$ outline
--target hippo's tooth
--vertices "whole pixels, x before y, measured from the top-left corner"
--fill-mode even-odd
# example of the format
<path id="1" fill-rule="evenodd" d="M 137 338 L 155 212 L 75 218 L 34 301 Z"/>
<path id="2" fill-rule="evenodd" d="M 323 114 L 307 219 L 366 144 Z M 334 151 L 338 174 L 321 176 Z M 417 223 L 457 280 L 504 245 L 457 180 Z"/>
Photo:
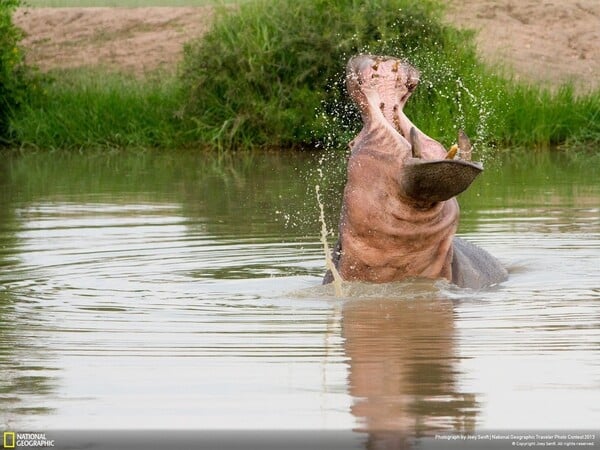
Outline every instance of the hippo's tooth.
<path id="1" fill-rule="evenodd" d="M 418 139 L 417 132 L 415 128 L 416 127 L 412 127 L 410 131 L 410 136 L 409 136 L 412 149 L 412 154 L 414 158 L 422 158 L 422 151 L 420 143 Z"/>
<path id="2" fill-rule="evenodd" d="M 454 159 L 458 151 L 459 147 L 457 144 L 455 144 L 451 146 L 451 147 L 448 151 L 445 159 L 450 159 L 450 160 Z"/>
<path id="3" fill-rule="evenodd" d="M 466 161 L 471 161 L 472 155 L 472 145 L 469 138 L 461 128 L 458 133 L 458 146 L 460 150 L 460 158 Z"/>

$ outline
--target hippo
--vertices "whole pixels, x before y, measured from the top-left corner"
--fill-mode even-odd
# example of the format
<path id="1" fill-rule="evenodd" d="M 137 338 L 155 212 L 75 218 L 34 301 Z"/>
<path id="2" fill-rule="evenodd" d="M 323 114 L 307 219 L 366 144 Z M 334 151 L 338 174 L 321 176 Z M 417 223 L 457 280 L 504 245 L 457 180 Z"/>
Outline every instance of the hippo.
<path id="1" fill-rule="evenodd" d="M 349 59 L 346 72 L 346 81 L 349 94 L 360 110 L 364 127 L 351 142 L 339 229 L 339 240 L 330 257 L 334 267 L 324 276 L 324 285 L 339 275 L 343 280 L 385 283 L 416 277 L 434 279 L 445 279 L 461 287 L 478 289 L 507 280 L 507 272 L 500 262 L 486 251 L 456 236 L 459 217 L 459 207 L 455 196 L 464 191 L 484 169 L 481 163 L 471 161 L 471 143 L 464 132 L 459 131 L 458 143 L 448 151 L 439 143 L 418 129 L 403 112 L 404 105 L 419 83 L 420 72 L 405 60 L 387 56 L 359 55 Z"/>

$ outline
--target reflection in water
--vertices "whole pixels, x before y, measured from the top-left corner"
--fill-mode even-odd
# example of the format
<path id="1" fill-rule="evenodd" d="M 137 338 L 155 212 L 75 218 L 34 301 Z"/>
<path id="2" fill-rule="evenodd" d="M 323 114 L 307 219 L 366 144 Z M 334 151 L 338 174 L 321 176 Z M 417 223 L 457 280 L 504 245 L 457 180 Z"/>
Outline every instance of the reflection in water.
<path id="1" fill-rule="evenodd" d="M 19 423 L 19 419 L 24 416 L 50 414 L 54 409 L 48 405 L 48 398 L 52 396 L 57 384 L 57 376 L 51 351 L 38 341 L 35 336 L 35 323 L 25 327 L 21 326 L 22 319 L 14 306 L 14 300 L 8 292 L 0 290 L 0 429 L 10 429 L 13 424 Z M 28 318 L 26 323 L 31 322 L 33 318 Z"/>
<path id="2" fill-rule="evenodd" d="M 281 243 L 271 236 L 215 236 L 207 232 L 202 218 L 185 217 L 177 203 L 127 203 L 128 197 L 97 197 L 95 202 L 32 202 L 16 210 L 19 221 L 12 244 L 3 253 L 17 255 L 10 271 L 0 273 L 1 287 L 12 294 L 2 342 L 9 350 L 3 369 L 12 406 L 0 410 L 3 422 L 33 429 L 41 426 L 54 428 L 125 427 L 253 428 L 338 427 L 349 422 L 340 406 L 348 401 L 340 388 L 344 364 L 337 352 L 323 345 L 330 305 L 322 301 L 292 301 L 282 292 L 292 287 L 306 285 L 302 273 L 321 273 L 321 258 L 312 258 L 320 249 L 318 242 Z M 312 414 L 322 401 L 332 405 L 326 413 Z M 292 272 L 295 277 L 270 277 Z"/>
<path id="3" fill-rule="evenodd" d="M 403 448 L 409 444 L 404 441 L 412 437 L 428 436 L 435 431 L 470 431 L 474 429 L 477 406 L 474 394 L 460 392 L 457 382 L 457 373 L 452 300 L 432 297 L 424 299 L 368 299 L 349 301 L 343 306 L 343 329 L 344 345 L 349 361 L 349 390 L 355 401 L 351 412 L 359 419 L 359 429 L 369 433 L 369 443 L 367 448 Z M 411 285 L 406 283 L 404 289 L 411 289 Z"/>
<path id="4" fill-rule="evenodd" d="M 50 349 L 36 339 L 36 313 L 26 312 L 20 306 L 21 299 L 14 293 L 15 289 L 22 281 L 17 278 L 14 272 L 19 263 L 20 255 L 15 249 L 18 243 L 18 221 L 13 203 L 14 199 L 11 195 L 14 187 L 8 183 L 9 177 L 5 166 L 0 164 L 0 430 L 6 430 L 19 421 L 20 417 L 31 415 L 42 415 L 51 413 L 53 409 L 48 403 L 48 397 L 52 395 L 57 382 L 57 375 Z M 25 317 L 25 324 L 21 323 Z"/>

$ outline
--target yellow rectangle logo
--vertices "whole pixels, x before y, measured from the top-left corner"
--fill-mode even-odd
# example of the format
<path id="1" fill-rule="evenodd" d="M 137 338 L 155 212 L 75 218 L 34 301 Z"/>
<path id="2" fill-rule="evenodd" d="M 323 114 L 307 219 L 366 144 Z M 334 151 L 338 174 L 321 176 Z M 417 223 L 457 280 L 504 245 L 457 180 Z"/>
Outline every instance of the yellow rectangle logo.
<path id="1" fill-rule="evenodd" d="M 4 449 L 15 448 L 16 439 L 15 438 L 15 432 L 4 432 L 3 435 L 3 445 Z"/>

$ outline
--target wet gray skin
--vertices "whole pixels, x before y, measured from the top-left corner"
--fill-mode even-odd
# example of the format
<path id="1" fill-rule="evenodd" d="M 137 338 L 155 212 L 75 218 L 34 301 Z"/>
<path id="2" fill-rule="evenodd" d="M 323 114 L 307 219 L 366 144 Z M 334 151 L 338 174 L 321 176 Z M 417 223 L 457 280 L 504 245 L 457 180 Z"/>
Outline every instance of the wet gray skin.
<path id="1" fill-rule="evenodd" d="M 447 152 L 442 145 L 419 130 L 404 114 L 404 105 L 419 83 L 419 72 L 404 60 L 384 56 L 360 55 L 349 60 L 346 79 L 349 93 L 360 109 L 364 126 L 356 138 L 350 143 L 351 153 L 348 163 L 348 176 L 344 192 L 339 231 L 340 238 L 333 254 L 334 263 L 342 278 L 347 281 L 390 282 L 415 277 L 436 279 L 444 278 L 459 286 L 476 289 L 502 282 L 507 278 L 507 272 L 498 260 L 484 250 L 455 236 L 458 225 L 459 209 L 455 196 L 464 191 L 483 170 L 482 164 L 471 161 L 471 145 L 467 136 L 461 130 L 458 137 L 458 145 Z M 333 281 L 329 272 L 325 277 L 324 284 Z"/>

